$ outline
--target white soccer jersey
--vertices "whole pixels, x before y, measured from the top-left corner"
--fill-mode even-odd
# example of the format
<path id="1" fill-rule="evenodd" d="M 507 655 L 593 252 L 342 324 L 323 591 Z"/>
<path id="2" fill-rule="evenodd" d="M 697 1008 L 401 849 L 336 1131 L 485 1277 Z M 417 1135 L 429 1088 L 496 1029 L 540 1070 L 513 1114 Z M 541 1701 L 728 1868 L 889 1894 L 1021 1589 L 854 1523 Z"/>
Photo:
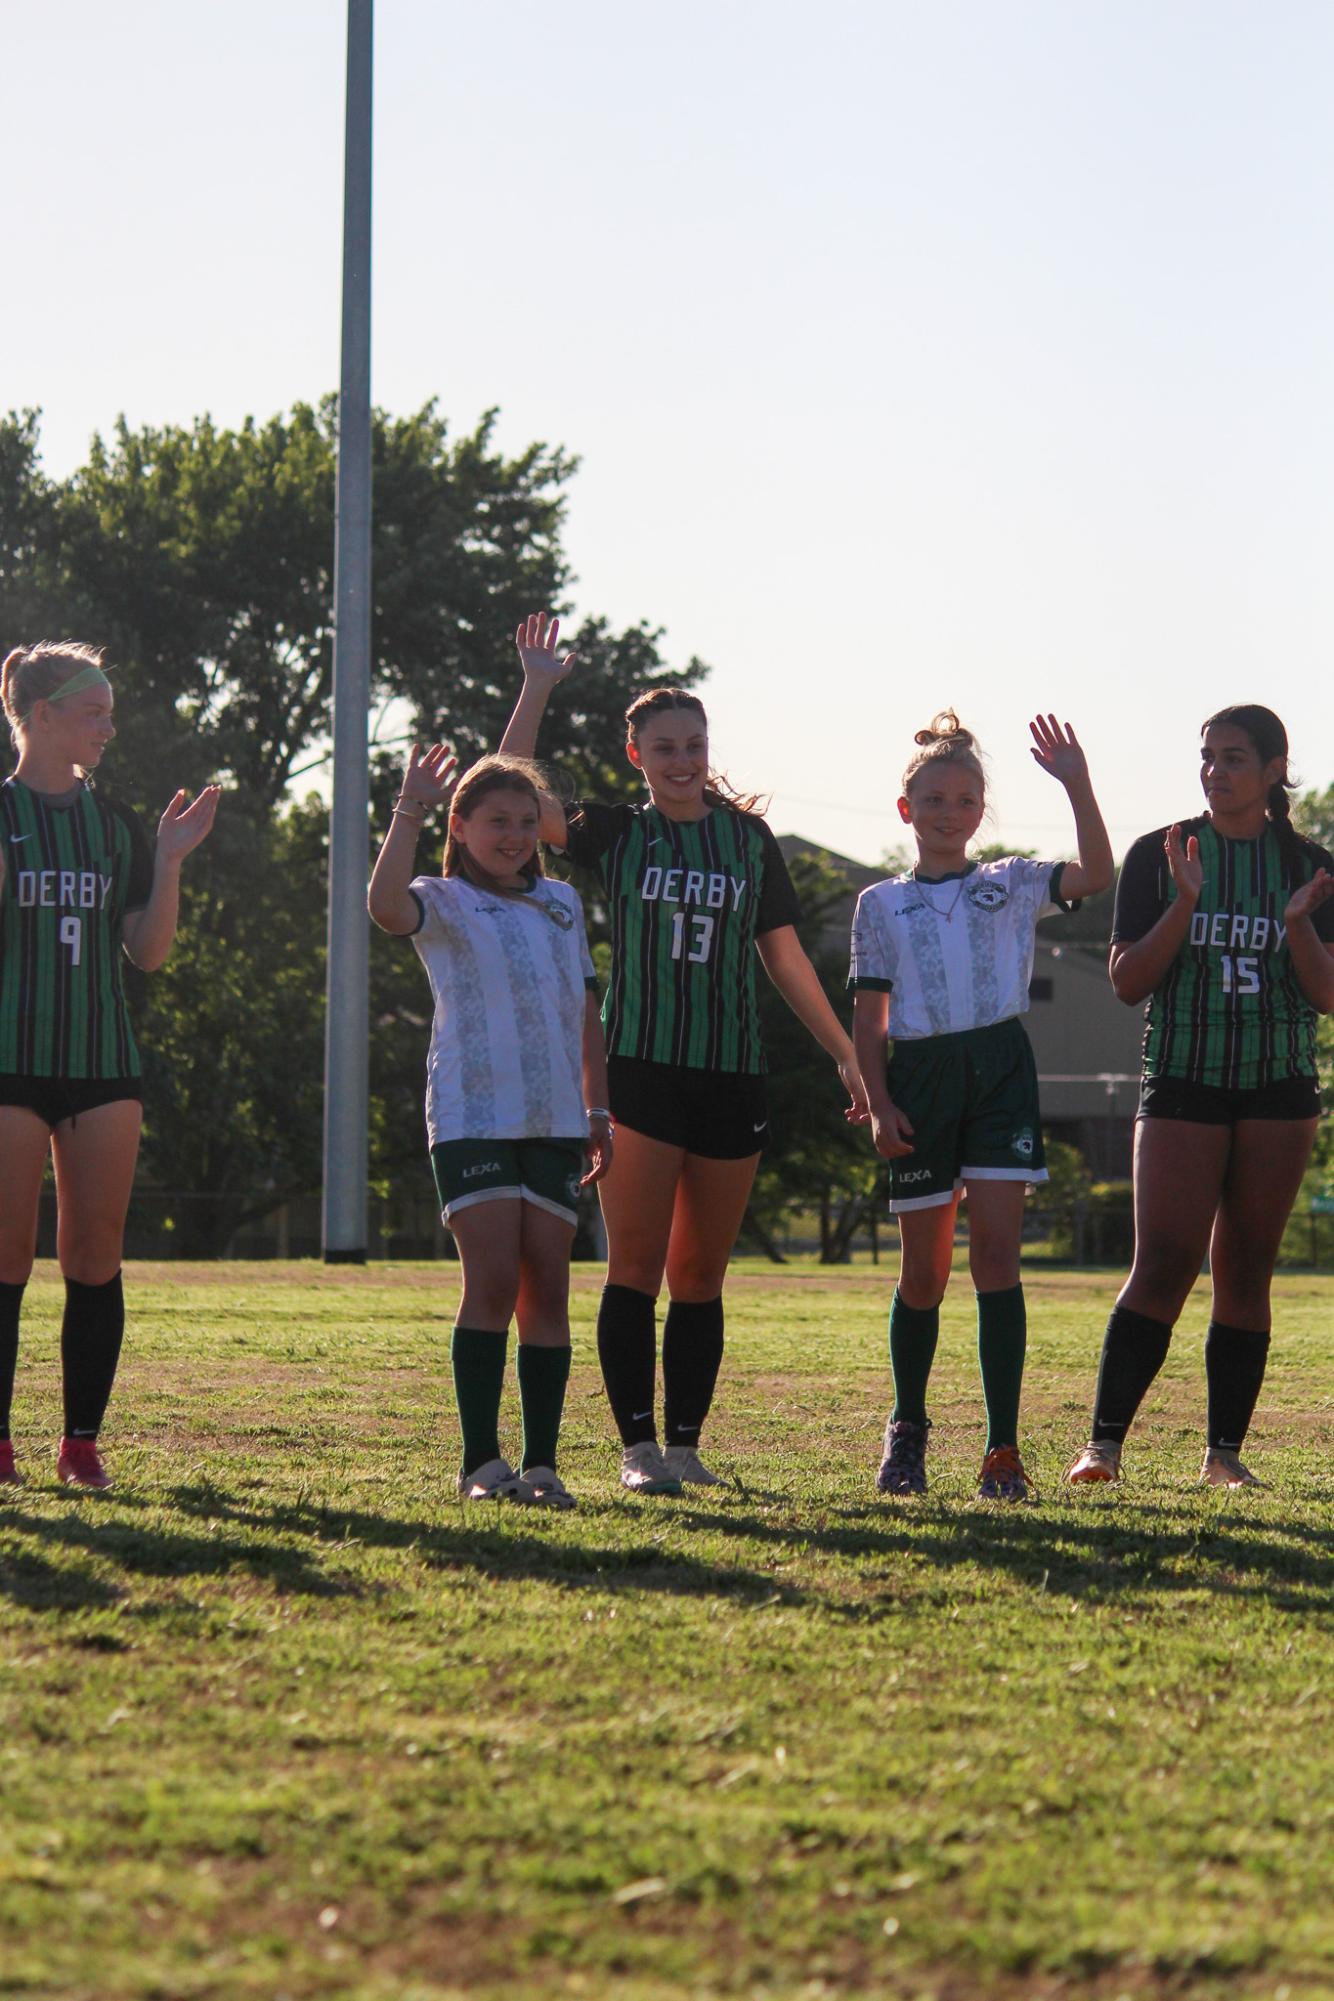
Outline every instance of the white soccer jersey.
<path id="1" fill-rule="evenodd" d="M 477 888 L 463 876 L 415 878 L 410 886 L 424 914 L 412 941 L 428 973 L 435 1003 L 427 1073 L 426 1114 L 430 1145 L 461 1138 L 576 1138 L 588 1134 L 582 1084 L 582 1045 L 586 992 L 594 979 L 579 896 L 570 885 L 542 877 L 529 896 L 505 897 Z"/>
<path id="2" fill-rule="evenodd" d="M 1028 1011 L 1036 922 L 1057 905 L 1054 893 L 1063 864 L 1013 857 L 974 865 L 961 877 L 920 884 L 911 872 L 872 886 L 860 894 L 854 915 L 849 986 L 890 991 L 889 1035 L 892 1040 L 913 1040 L 990 1025 Z"/>

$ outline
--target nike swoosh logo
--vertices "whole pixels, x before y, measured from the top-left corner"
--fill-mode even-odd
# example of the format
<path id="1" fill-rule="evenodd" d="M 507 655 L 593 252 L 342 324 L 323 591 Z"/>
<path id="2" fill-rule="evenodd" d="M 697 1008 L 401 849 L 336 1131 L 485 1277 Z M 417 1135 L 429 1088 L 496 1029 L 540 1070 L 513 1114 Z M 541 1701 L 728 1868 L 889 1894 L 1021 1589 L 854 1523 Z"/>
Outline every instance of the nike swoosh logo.
<path id="1" fill-rule="evenodd" d="M 753 1125 L 753 1131 L 756 1133 L 762 1132 L 767 1126 L 767 1120 Z"/>
<path id="2" fill-rule="evenodd" d="M 30 833 L 23 833 L 21 834 L 11 834 L 10 837 L 11 844 L 16 844 L 31 837 Z"/>
<path id="3" fill-rule="evenodd" d="M 633 1419 L 637 1421 L 652 1415 L 651 1409 L 648 1410 L 632 1413 Z"/>

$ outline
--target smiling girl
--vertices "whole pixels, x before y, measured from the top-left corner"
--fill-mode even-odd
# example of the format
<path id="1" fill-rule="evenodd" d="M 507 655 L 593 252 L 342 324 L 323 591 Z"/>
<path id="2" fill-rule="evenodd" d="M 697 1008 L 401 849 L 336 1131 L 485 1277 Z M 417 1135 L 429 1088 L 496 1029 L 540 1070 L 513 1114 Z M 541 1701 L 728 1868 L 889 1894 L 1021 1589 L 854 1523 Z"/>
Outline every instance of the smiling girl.
<path id="1" fill-rule="evenodd" d="M 1030 1489 L 1018 1450 L 1018 1414 L 1026 1341 L 1026 1314 L 1020 1275 L 1020 1239 L 1026 1188 L 1046 1180 L 1034 1056 L 1019 1018 L 1027 1009 L 1036 924 L 1043 915 L 1108 886 L 1113 857 L 1074 730 L 1041 716 L 1031 725 L 1033 759 L 1065 787 L 1073 808 L 1079 860 L 1065 863 L 1016 858 L 974 863 L 966 853 L 985 811 L 985 773 L 974 739 L 948 710 L 915 736 L 918 750 L 904 772 L 897 810 L 914 835 L 918 859 L 913 870 L 862 892 L 854 918 L 850 984 L 854 991 L 854 1038 L 870 1105 L 876 1149 L 891 1162 L 891 1212 L 898 1216 L 903 1256 L 888 1329 L 895 1393 L 876 1487 L 884 1494 L 925 1492 L 926 1390 L 938 1338 L 939 1308 L 950 1277 L 959 1193 L 967 1190 L 970 1268 L 977 1295 L 978 1343 L 988 1429 L 978 1494 L 988 1499 L 1023 1500 Z M 886 1076 L 886 1039 L 893 1049 Z"/>
<path id="2" fill-rule="evenodd" d="M 697 1452 L 725 1347 L 722 1287 L 769 1129 L 754 965 L 757 958 L 795 1013 L 833 1060 L 857 1110 L 864 1114 L 864 1097 L 851 1046 L 796 935 L 797 900 L 777 843 L 755 805 L 711 770 L 707 718 L 696 695 L 662 688 L 640 698 L 627 711 L 626 757 L 647 786 L 647 799 L 634 804 L 565 806 L 543 793 L 541 838 L 600 874 L 611 916 L 611 982 L 605 1001 L 610 1105 L 617 1127 L 617 1160 L 599 1190 L 608 1238 L 608 1276 L 598 1318 L 599 1356 L 622 1446 L 621 1482 L 631 1493 L 679 1493 L 682 1485 L 718 1483 Z M 531 755 L 551 688 L 570 671 L 575 656 L 556 657 L 557 622 L 535 615 L 516 634 L 525 681 L 501 749 Z M 662 1341 L 666 1448 L 659 1446 L 655 1413 L 656 1301 L 665 1276 L 670 1298 Z"/>
<path id="3" fill-rule="evenodd" d="M 1287 733 L 1277 715 L 1258 704 L 1223 708 L 1204 724 L 1200 754 L 1206 813 L 1142 836 L 1126 855 L 1118 886 L 1110 965 L 1114 991 L 1128 1006 L 1148 1001 L 1134 1161 L 1135 1256 L 1105 1333 L 1090 1441 L 1068 1470 L 1074 1484 L 1116 1480 L 1127 1430 L 1165 1358 L 1174 1325 L 1209 1253 L 1213 1311 L 1205 1343 L 1208 1414 L 1202 1482 L 1232 1487 L 1258 1484 L 1239 1457 L 1263 1380 L 1271 1336 L 1270 1283 L 1282 1235 L 1310 1154 L 1320 1109 L 1315 1058 L 1316 1015 L 1334 1010 L 1334 861 L 1290 824 Z"/>
<path id="4" fill-rule="evenodd" d="M 579 898 L 570 886 L 544 878 L 537 846 L 540 803 L 530 770 L 517 759 L 492 756 L 471 767 L 454 790 L 441 877 L 414 875 L 416 842 L 426 813 L 447 797 L 456 760 L 437 744 L 420 758 L 414 745 L 369 889 L 370 915 L 385 932 L 410 937 L 428 975 L 435 1003 L 427 1076 L 426 1113 L 432 1163 L 445 1221 L 455 1238 L 464 1277 L 450 1353 L 462 1432 L 461 1498 L 508 1500 L 568 1510 L 576 1503 L 556 1471 L 557 1444 L 570 1365 L 569 1274 L 579 1189 L 605 1175 L 612 1155 L 602 1032 Z M 509 1323 L 517 1312 L 523 1447 L 519 1471 L 501 1454 L 498 1430 Z"/>
<path id="5" fill-rule="evenodd" d="M 0 1484 L 20 1481 L 9 1430 L 22 1298 L 35 1253 L 39 1196 L 48 1152 L 54 1159 L 58 1212 L 57 1248 L 66 1294 L 61 1340 L 65 1424 L 56 1466 L 63 1483 L 97 1489 L 110 1485 L 96 1442 L 115 1376 L 123 1335 L 122 1244 L 142 1122 L 141 1065 L 122 990 L 121 952 L 146 972 L 162 966 L 176 934 L 180 864 L 212 827 L 220 790 L 207 786 L 190 805 L 182 791 L 166 806 L 152 851 L 133 813 L 94 791 L 90 777 L 115 734 L 112 690 L 97 649 L 65 642 L 15 649 L 2 664 L 0 687 L 19 763 L 0 789 Z"/>

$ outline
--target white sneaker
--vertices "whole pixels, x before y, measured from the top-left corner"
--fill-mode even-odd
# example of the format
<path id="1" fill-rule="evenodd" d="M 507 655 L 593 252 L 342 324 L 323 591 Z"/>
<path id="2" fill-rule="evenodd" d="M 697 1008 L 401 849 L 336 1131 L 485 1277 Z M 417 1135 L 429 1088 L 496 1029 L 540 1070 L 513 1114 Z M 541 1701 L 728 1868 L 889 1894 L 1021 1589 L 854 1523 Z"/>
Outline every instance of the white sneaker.
<path id="1" fill-rule="evenodd" d="M 656 1440 L 649 1440 L 624 1448 L 622 1457 L 620 1477 L 622 1486 L 631 1492 L 643 1495 L 680 1495 L 682 1488 L 680 1479 L 669 1466 Z"/>
<path id="2" fill-rule="evenodd" d="M 1205 1452 L 1199 1483 L 1232 1488 L 1249 1486 L 1260 1487 L 1264 1485 L 1241 1461 L 1238 1451 L 1233 1449 L 1208 1447 Z"/>
<path id="3" fill-rule="evenodd" d="M 577 1501 L 554 1470 L 545 1466 L 536 1466 L 523 1470 L 518 1483 L 519 1491 L 514 1498 L 532 1505 L 563 1510 L 575 1509 Z"/>
<path id="4" fill-rule="evenodd" d="M 1115 1482 L 1120 1479 L 1121 1447 L 1112 1441 L 1089 1441 L 1066 1470 L 1064 1478 L 1068 1484 L 1086 1484 Z"/>
<path id="5" fill-rule="evenodd" d="M 687 1484 L 705 1486 L 723 1484 L 722 1478 L 706 1466 L 701 1460 L 696 1449 L 691 1446 L 678 1445 L 664 1447 L 662 1456 L 669 1472 L 683 1485 Z"/>
<path id="6" fill-rule="evenodd" d="M 457 1485 L 460 1498 L 466 1500 L 494 1500 L 519 1498 L 520 1477 L 503 1457 L 485 1463 L 468 1474 L 459 1474 Z"/>

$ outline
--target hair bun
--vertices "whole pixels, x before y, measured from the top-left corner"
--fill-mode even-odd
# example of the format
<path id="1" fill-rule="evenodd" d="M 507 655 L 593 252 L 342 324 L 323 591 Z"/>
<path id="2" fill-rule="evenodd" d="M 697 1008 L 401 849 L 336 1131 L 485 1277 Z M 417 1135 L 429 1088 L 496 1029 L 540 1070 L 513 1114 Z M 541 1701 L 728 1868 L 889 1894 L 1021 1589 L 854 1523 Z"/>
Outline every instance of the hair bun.
<path id="1" fill-rule="evenodd" d="M 914 741 L 918 746 L 927 747 L 942 741 L 955 741 L 962 747 L 970 746 L 973 742 L 972 734 L 961 726 L 956 713 L 950 708 L 937 713 L 927 728 L 915 732 Z"/>

